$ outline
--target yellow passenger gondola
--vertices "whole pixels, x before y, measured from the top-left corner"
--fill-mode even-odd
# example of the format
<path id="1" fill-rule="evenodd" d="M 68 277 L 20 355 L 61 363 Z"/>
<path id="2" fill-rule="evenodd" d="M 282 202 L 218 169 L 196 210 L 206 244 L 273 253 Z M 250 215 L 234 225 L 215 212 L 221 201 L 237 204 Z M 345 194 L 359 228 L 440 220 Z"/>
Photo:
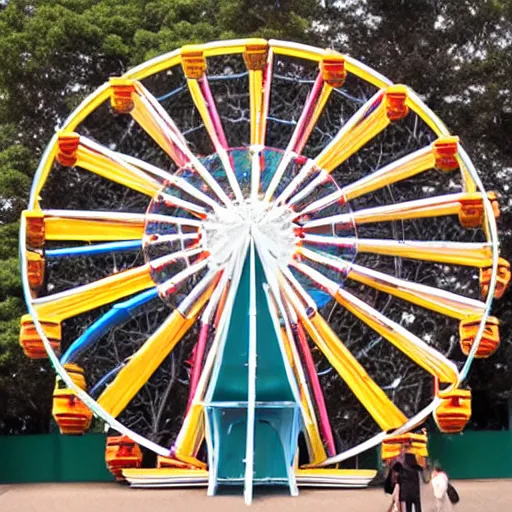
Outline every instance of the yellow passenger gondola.
<path id="1" fill-rule="evenodd" d="M 122 474 L 123 469 L 132 469 L 141 467 L 143 455 L 139 446 L 127 436 L 108 436 L 105 455 L 105 461 L 108 469 L 115 477 L 119 481 L 125 480 Z"/>
<path id="2" fill-rule="evenodd" d="M 486 321 L 485 328 L 479 345 L 475 355 L 476 358 L 486 358 L 492 355 L 497 349 L 500 343 L 499 322 L 497 318 L 489 316 Z M 472 317 L 461 321 L 459 329 L 460 333 L 460 346 L 463 353 L 467 356 L 470 352 L 479 329 L 480 321 L 480 317 Z"/>
<path id="3" fill-rule="evenodd" d="M 381 458 L 386 465 L 390 465 L 397 458 L 405 454 L 413 454 L 416 458 L 417 463 L 422 467 L 426 467 L 427 457 L 428 457 L 427 440 L 426 430 L 421 433 L 407 433 L 390 437 L 384 440 L 381 447 Z"/>
<path id="4" fill-rule="evenodd" d="M 47 357 L 47 353 L 42 341 L 36 329 L 31 315 L 23 315 L 21 319 L 20 339 L 19 337 L 20 344 L 23 348 L 25 355 L 31 359 L 42 359 Z M 50 320 L 45 320 L 40 318 L 39 321 L 53 350 L 57 353 L 60 353 L 61 327 L 60 323 Z"/>
<path id="5" fill-rule="evenodd" d="M 497 279 L 496 286 L 494 294 L 494 298 L 501 299 L 507 289 L 511 279 L 510 263 L 505 259 L 500 257 L 498 260 Z M 492 267 L 480 268 L 480 274 L 479 278 L 482 298 L 486 298 L 487 296 L 492 274 Z"/>
<path id="6" fill-rule="evenodd" d="M 82 435 L 89 429 L 92 418 L 92 413 L 88 407 L 78 398 L 73 390 L 59 387 L 62 381 L 57 376 L 56 386 L 53 396 L 53 405 L 52 414 L 62 434 L 73 435 Z M 83 369 L 74 364 L 68 363 L 63 366 L 74 383 L 83 390 L 87 388 Z"/>
<path id="7" fill-rule="evenodd" d="M 443 393 L 441 403 L 435 411 L 434 416 L 435 421 L 440 431 L 444 433 L 460 433 L 466 426 L 471 416 L 471 394 L 470 390 L 457 389 L 449 392 Z"/>

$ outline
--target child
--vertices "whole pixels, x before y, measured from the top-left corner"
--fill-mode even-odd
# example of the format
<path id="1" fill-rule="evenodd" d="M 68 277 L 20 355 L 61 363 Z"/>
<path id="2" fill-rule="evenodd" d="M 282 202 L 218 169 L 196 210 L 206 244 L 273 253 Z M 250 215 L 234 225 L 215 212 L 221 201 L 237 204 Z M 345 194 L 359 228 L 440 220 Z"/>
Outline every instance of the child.
<path id="1" fill-rule="evenodd" d="M 435 502 L 435 512 L 444 512 L 451 511 L 452 507 L 449 499 L 447 494 L 448 484 L 449 482 L 448 477 L 439 465 L 435 465 L 432 474 L 431 482 L 434 494 Z"/>

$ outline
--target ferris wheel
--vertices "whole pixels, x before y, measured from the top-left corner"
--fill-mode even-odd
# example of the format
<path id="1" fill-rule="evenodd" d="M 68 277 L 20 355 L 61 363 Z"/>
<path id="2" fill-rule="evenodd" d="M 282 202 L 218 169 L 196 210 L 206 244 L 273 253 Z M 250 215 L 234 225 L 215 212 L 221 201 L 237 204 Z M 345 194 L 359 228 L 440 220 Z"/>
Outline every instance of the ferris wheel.
<path id="1" fill-rule="evenodd" d="M 362 485 L 370 479 L 330 468 L 382 443 L 382 457 L 388 461 L 405 449 L 426 457 L 426 435 L 417 431 L 431 413 L 442 432 L 460 432 L 471 418 L 471 395 L 463 386 L 474 358 L 489 357 L 499 345 L 498 320 L 490 315 L 491 299 L 502 296 L 510 278 L 510 266 L 499 254 L 496 221 L 499 211 L 496 195 L 486 192 L 470 159 L 459 141 L 411 89 L 394 83 L 356 60 L 336 52 L 283 41 L 248 39 L 187 46 L 142 64 L 94 91 L 61 125 L 47 147 L 34 178 L 28 209 L 22 215 L 20 235 L 22 278 L 29 314 L 22 317 L 20 341 L 29 358 L 49 358 L 57 373 L 53 412 L 62 433 L 85 433 L 94 415 L 120 435 L 108 437 L 106 460 L 115 475 L 140 485 L 208 485 L 210 495 L 222 484 L 244 485 L 246 501 L 251 501 L 253 483 L 281 483 L 295 495 L 298 484 Z M 143 473 L 141 446 L 158 454 L 157 470 Z M 349 423 L 352 437 L 340 426 Z M 306 446 L 298 453 L 299 437 Z"/>

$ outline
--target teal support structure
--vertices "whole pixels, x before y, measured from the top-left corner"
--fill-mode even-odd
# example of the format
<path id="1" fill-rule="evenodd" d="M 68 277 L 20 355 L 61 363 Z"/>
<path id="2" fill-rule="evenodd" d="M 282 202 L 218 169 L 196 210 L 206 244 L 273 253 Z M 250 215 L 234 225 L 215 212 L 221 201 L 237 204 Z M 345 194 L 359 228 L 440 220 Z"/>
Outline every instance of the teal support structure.
<path id="1" fill-rule="evenodd" d="M 209 445 L 209 494 L 214 494 L 219 485 L 243 485 L 246 501 L 250 502 L 252 494 L 252 485 L 287 485 L 292 494 L 296 494 L 294 463 L 301 424 L 300 410 L 287 361 L 271 315 L 270 308 L 265 291 L 265 273 L 255 250 L 251 247 L 250 256 L 246 257 L 234 302 L 234 307 L 222 349 L 205 400 L 207 438 Z M 257 329 L 251 319 L 251 315 L 257 315 Z"/>

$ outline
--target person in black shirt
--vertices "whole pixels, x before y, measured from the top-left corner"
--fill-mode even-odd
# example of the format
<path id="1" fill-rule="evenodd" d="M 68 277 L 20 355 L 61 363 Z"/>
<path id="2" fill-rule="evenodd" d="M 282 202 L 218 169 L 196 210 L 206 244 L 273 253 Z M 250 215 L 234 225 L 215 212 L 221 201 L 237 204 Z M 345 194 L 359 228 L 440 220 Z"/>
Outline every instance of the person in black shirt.
<path id="1" fill-rule="evenodd" d="M 405 454 L 401 465 L 400 474 L 400 500 L 405 506 L 405 512 L 413 512 L 413 505 L 414 507 L 414 512 L 421 512 L 420 481 L 420 473 L 423 469 L 417 464 L 416 457 L 412 454 Z"/>

